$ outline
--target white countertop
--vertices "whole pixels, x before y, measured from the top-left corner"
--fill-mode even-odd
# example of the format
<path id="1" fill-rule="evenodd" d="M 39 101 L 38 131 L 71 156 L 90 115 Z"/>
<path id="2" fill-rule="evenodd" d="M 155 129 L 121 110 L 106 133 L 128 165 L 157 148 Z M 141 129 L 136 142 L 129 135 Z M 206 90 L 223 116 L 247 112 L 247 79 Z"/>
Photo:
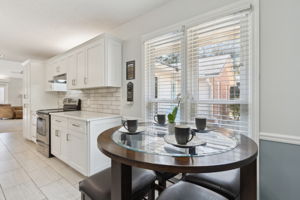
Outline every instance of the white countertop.
<path id="1" fill-rule="evenodd" d="M 70 112 L 65 112 L 51 113 L 52 116 L 56 116 L 63 117 L 80 120 L 89 121 L 104 119 L 117 118 L 122 116 L 118 115 L 104 113 L 90 112 L 84 111 L 68 111 Z"/>

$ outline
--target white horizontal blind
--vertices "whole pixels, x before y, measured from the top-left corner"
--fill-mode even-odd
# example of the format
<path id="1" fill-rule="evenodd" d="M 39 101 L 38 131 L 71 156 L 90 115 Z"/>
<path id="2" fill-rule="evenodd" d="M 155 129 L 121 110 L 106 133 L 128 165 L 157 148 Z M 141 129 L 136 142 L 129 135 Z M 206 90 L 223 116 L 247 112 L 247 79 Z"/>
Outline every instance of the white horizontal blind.
<path id="1" fill-rule="evenodd" d="M 239 13 L 196 26 L 192 27 L 187 30 L 187 48 L 188 80 L 188 85 L 191 96 L 189 120 L 193 121 L 195 117 L 199 116 L 206 117 L 210 123 L 223 127 L 239 131 L 247 135 L 248 129 L 248 115 L 249 81 L 249 77 L 251 38 L 251 28 L 249 18 L 249 11 L 244 11 Z"/>
<path id="2" fill-rule="evenodd" d="M 183 57 L 182 53 L 183 45 L 183 32 L 179 30 L 174 32 L 169 33 L 145 42 L 145 55 L 146 79 L 146 99 L 147 107 L 146 118 L 151 121 L 156 113 L 166 114 L 170 113 L 177 103 L 177 95 L 181 93 L 182 85 L 182 65 Z M 180 110 L 177 116 L 177 120 L 180 120 Z"/>

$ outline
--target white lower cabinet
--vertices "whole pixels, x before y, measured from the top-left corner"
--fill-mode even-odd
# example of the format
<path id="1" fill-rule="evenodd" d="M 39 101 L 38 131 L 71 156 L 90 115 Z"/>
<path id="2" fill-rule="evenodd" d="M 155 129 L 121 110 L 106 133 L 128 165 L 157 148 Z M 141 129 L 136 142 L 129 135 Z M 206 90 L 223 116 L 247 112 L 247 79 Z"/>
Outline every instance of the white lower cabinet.
<path id="1" fill-rule="evenodd" d="M 61 154 L 61 138 L 63 135 L 63 131 L 62 129 L 58 127 L 52 126 L 51 133 L 52 131 L 51 138 L 51 153 L 54 155 L 60 156 Z"/>
<path id="2" fill-rule="evenodd" d="M 83 172 L 87 171 L 88 163 L 87 143 L 87 137 L 82 133 L 72 132 L 72 134 L 69 134 L 67 143 L 68 142 L 69 143 L 71 151 L 70 160 L 69 159 L 71 166 L 72 166 L 77 170 L 81 172 Z"/>
<path id="3" fill-rule="evenodd" d="M 121 118 L 119 117 L 114 118 L 110 119 L 102 119 L 90 121 L 77 120 L 53 116 L 52 115 L 51 120 L 52 127 L 51 128 L 51 153 L 58 158 L 79 172 L 86 176 L 90 176 L 110 166 L 110 159 L 100 152 L 97 145 L 97 138 L 100 133 L 110 128 L 117 126 L 121 124 Z M 59 121 L 67 121 L 67 127 L 65 123 L 56 123 Z"/>

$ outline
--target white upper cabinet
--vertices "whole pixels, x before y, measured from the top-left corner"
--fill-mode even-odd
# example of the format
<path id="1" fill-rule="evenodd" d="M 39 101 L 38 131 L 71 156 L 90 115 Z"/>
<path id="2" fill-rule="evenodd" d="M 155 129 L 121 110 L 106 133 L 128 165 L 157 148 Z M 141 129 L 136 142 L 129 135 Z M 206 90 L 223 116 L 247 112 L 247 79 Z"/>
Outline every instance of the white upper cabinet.
<path id="1" fill-rule="evenodd" d="M 75 66 L 68 67 L 67 74 L 68 77 L 70 73 L 71 79 L 68 83 L 68 89 L 82 89 L 87 88 L 110 87 L 121 87 L 121 75 L 122 53 L 122 45 L 120 40 L 111 37 L 103 34 L 82 45 L 69 53 L 75 56 L 76 62 Z"/>
<path id="2" fill-rule="evenodd" d="M 57 59 L 52 59 L 46 63 L 46 67 L 45 74 L 46 72 L 45 86 L 45 90 L 48 91 L 66 91 L 66 86 L 64 86 L 61 84 L 54 84 L 51 82 L 49 81 L 53 81 L 53 77 L 59 75 L 65 74 L 67 73 L 68 63 L 68 57 L 61 57 Z"/>
<path id="3" fill-rule="evenodd" d="M 76 88 L 76 82 L 75 82 L 77 79 L 77 67 L 76 63 L 77 63 L 76 55 L 74 54 L 67 56 L 67 87 L 68 89 L 72 89 Z"/>
<path id="4" fill-rule="evenodd" d="M 107 86 L 105 78 L 106 79 L 107 78 L 105 72 L 106 72 L 105 61 L 105 48 L 104 39 L 100 39 L 100 40 L 87 46 L 86 49 L 86 60 L 87 58 L 86 67 L 86 77 L 84 77 L 84 81 L 85 87 L 94 88 L 92 87 Z"/>
<path id="5" fill-rule="evenodd" d="M 76 62 L 76 74 L 75 85 L 74 89 L 80 89 L 85 88 L 85 82 L 84 80 L 86 76 L 86 53 L 85 49 L 80 49 L 75 52 Z M 68 89 L 70 89 L 69 87 Z"/>
<path id="6" fill-rule="evenodd" d="M 61 58 L 55 61 L 53 65 L 54 69 L 54 76 L 55 76 L 67 73 L 67 58 L 63 57 L 64 58 Z"/>
<path id="7" fill-rule="evenodd" d="M 106 54 L 106 61 L 105 65 L 108 66 L 105 68 L 106 82 L 107 86 L 117 86 L 121 87 L 122 61 L 122 45 L 119 41 L 113 40 L 106 40 L 106 44 L 105 44 L 107 48 L 106 49 L 105 56 Z"/>
<path id="8" fill-rule="evenodd" d="M 51 77 L 65 73 L 67 74 L 67 89 L 71 90 L 74 89 L 97 88 L 102 87 L 121 87 L 122 43 L 119 39 L 113 37 L 106 34 L 103 34 L 73 49 L 62 55 L 53 58 L 48 62 L 51 69 L 48 69 L 47 76 L 48 81 L 52 79 Z"/>

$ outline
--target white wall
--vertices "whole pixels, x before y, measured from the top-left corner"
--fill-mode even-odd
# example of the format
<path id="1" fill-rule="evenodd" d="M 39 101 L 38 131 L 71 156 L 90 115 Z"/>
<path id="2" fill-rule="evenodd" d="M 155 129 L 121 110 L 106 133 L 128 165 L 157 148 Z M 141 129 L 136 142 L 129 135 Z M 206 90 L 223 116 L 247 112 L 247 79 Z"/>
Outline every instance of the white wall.
<path id="1" fill-rule="evenodd" d="M 23 75 L 21 72 L 23 71 L 23 67 L 21 63 L 12 61 L 4 60 L 0 60 L 0 81 L 2 78 L 2 81 L 6 82 L 8 86 L 7 89 L 7 103 L 12 105 L 13 106 L 21 106 L 22 104 L 22 89 L 23 85 L 22 81 Z"/>
<path id="2" fill-rule="evenodd" d="M 169 3 L 133 20 L 128 23 L 121 26 L 112 31 L 113 34 L 123 39 L 124 40 L 123 49 L 123 83 L 122 94 L 123 98 L 122 105 L 122 115 L 127 116 L 142 117 L 142 109 L 141 103 L 143 98 L 142 93 L 142 82 L 141 78 L 142 74 L 143 63 L 141 63 L 142 49 L 142 36 L 144 35 L 172 25 L 210 11 L 237 1 L 238 0 L 183 0 L 174 0 Z M 136 79 L 132 82 L 135 84 L 134 101 L 134 105 L 126 105 L 126 83 L 127 85 L 125 70 L 125 63 L 130 60 L 136 60 Z"/>
<path id="3" fill-rule="evenodd" d="M 10 78 L 8 77 L 17 78 L 22 78 L 23 75 L 20 73 L 23 69 L 23 65 L 22 67 L 21 63 L 12 61 L 5 60 L 1 60 L 0 58 L 0 78 Z"/>
<path id="4" fill-rule="evenodd" d="M 277 0 L 260 0 L 260 50 L 261 54 L 260 58 L 261 62 L 260 67 L 261 70 L 260 99 L 261 132 L 275 133 L 287 135 L 292 135 L 300 137 L 299 125 L 300 113 L 300 77 L 300 63 L 299 65 L 300 52 L 299 48 L 300 44 L 300 26 L 299 22 L 300 16 L 300 0 L 287 0 L 283 1 Z"/>
<path id="5" fill-rule="evenodd" d="M 8 84 L 8 104 L 11 104 L 13 106 L 21 106 L 22 104 L 22 100 L 23 84 L 23 80 L 19 78 L 10 78 Z"/>

